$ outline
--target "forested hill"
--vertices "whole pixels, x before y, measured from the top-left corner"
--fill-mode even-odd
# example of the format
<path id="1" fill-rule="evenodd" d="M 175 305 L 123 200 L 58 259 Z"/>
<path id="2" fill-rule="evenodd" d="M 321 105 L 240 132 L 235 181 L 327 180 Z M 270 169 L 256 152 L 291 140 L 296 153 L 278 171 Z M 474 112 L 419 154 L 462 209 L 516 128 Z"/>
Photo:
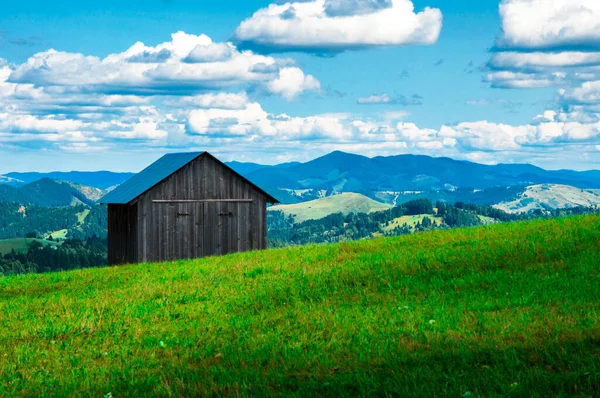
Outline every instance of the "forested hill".
<path id="1" fill-rule="evenodd" d="M 84 239 L 93 237 L 106 238 L 107 228 L 107 217 L 106 206 L 96 205 L 90 207 L 82 205 L 59 207 L 24 206 L 17 203 L 0 203 L 0 239 L 24 238 L 29 235 L 36 237 L 58 236 L 56 232 L 61 230 L 67 238 Z"/>
<path id="2" fill-rule="evenodd" d="M 102 196 L 104 191 L 97 188 L 85 186 L 68 182 L 52 180 L 48 178 L 44 178 L 18 188 L 7 185 L 0 185 L 0 201 L 5 203 L 9 202 L 18 203 L 24 205 L 33 205 L 47 207 L 56 207 L 77 205 L 79 204 L 92 205 Z"/>

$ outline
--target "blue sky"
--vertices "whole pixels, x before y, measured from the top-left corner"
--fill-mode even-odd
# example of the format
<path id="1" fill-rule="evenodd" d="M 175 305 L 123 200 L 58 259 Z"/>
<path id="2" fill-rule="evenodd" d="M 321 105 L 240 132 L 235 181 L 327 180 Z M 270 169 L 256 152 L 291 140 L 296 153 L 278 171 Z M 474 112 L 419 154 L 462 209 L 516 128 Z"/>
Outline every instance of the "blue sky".
<path id="1" fill-rule="evenodd" d="M 600 55 L 600 7 L 595 0 L 488 0 L 451 2 L 446 0 L 318 0 L 288 3 L 264 1 L 105 1 L 101 3 L 66 1 L 58 3 L 24 0 L 3 5 L 0 28 L 0 171 L 99 169 L 137 171 L 164 152 L 205 149 L 224 159 L 268 163 L 310 159 L 336 149 L 372 156 L 417 153 L 491 163 L 530 162 L 550 169 L 563 168 L 585 169 L 600 168 Z"/>

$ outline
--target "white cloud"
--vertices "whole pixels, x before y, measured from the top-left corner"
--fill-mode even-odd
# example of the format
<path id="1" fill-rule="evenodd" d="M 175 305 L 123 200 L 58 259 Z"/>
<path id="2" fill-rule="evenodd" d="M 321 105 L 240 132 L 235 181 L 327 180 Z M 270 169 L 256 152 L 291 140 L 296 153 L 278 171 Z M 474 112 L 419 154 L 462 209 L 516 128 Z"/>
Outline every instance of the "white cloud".
<path id="1" fill-rule="evenodd" d="M 296 67 L 288 67 L 286 68 L 282 68 L 279 72 L 279 77 L 274 80 L 269 82 L 267 86 L 270 92 L 281 96 L 289 100 L 293 99 L 302 92 L 312 90 L 320 90 L 320 83 L 311 75 L 305 75 L 303 71 Z"/>
<path id="2" fill-rule="evenodd" d="M 6 113 L 0 113 L 0 131 L 24 132 L 55 133 L 59 133 L 76 131 L 82 128 L 84 124 L 80 120 L 60 119 L 50 116 L 39 118 L 32 115 L 18 115 Z"/>
<path id="3" fill-rule="evenodd" d="M 404 106 L 422 105 L 421 97 L 417 95 L 413 95 L 412 97 L 408 98 L 402 95 L 397 95 L 392 97 L 387 94 L 383 94 L 379 95 L 376 94 L 365 97 L 360 97 L 357 101 L 358 104 L 365 105 L 392 104 Z"/>
<path id="4" fill-rule="evenodd" d="M 567 90 L 562 90 L 559 92 L 563 100 L 564 101 L 573 102 L 583 104 L 600 104 L 600 80 L 596 81 L 590 81 L 584 83 L 578 87 Z"/>
<path id="5" fill-rule="evenodd" d="M 215 43 L 206 35 L 195 36 L 180 31 L 172 35 L 172 40 L 153 47 L 146 46 L 139 42 L 122 53 L 112 54 L 102 59 L 94 56 L 50 50 L 35 54 L 23 64 L 17 66 L 11 73 L 8 79 L 9 83 L 29 84 L 46 87 L 53 86 L 65 87 L 74 90 L 84 90 L 98 93 L 127 92 L 143 95 L 171 93 L 175 92 L 192 93 L 201 90 L 226 88 L 250 85 L 266 86 L 275 85 L 279 90 L 274 92 L 293 97 L 304 91 L 318 88 L 318 81 L 312 76 L 306 75 L 298 68 L 293 68 L 295 76 L 302 75 L 305 83 L 293 90 L 281 82 L 284 74 L 290 74 L 289 60 L 259 55 L 249 51 L 238 51 L 231 43 Z"/>
<path id="6" fill-rule="evenodd" d="M 503 34 L 498 38 L 496 46 L 500 48 L 539 49 L 545 50 L 552 49 L 600 47 L 600 3 L 596 0 L 503 0 L 500 6 L 500 12 Z"/>
<path id="7" fill-rule="evenodd" d="M 507 88 L 535 88 L 557 86 L 573 86 L 587 80 L 600 80 L 600 3 L 596 0 L 503 0 L 499 7 L 502 24 L 502 34 L 496 39 L 495 52 L 486 66 L 490 72 L 484 80 L 491 83 L 492 87 Z"/>
<path id="8" fill-rule="evenodd" d="M 209 108 L 232 109 L 243 109 L 249 101 L 248 95 L 244 92 L 240 93 L 232 93 L 220 92 L 221 93 L 198 94 L 200 95 L 178 97 L 176 99 L 165 101 L 165 105 L 176 107 L 188 107 Z"/>
<path id="9" fill-rule="evenodd" d="M 520 89 L 535 88 L 542 88 L 549 87 L 564 81 L 564 77 L 562 74 L 548 75 L 532 73 L 526 73 L 507 71 L 491 72 L 483 79 L 488 82 L 491 83 L 492 87 L 503 88 L 516 88 Z"/>
<path id="10" fill-rule="evenodd" d="M 359 98 L 357 102 L 360 104 L 382 104 L 389 103 L 393 100 L 387 94 L 383 94 L 381 95 L 372 95 L 367 97 L 363 97 Z"/>
<path id="11" fill-rule="evenodd" d="M 338 139 L 343 140 L 351 137 L 351 129 L 345 123 L 345 115 L 319 115 L 302 118 L 285 115 L 271 115 L 264 111 L 259 103 L 248 103 L 245 108 L 240 110 L 220 109 L 194 110 L 189 113 L 188 122 L 188 128 L 191 133 L 218 137 L 225 136 L 244 136 L 249 137 L 253 140 L 261 139 L 292 140 L 301 140 L 322 138 L 327 139 Z"/>
<path id="12" fill-rule="evenodd" d="M 442 14 L 439 9 L 427 8 L 416 14 L 411 0 L 356 0 L 350 1 L 328 0 L 315 0 L 272 5 L 258 11 L 251 17 L 242 22 L 235 32 L 234 39 L 249 46 L 257 46 L 276 51 L 341 51 L 349 49 L 366 47 L 431 44 L 437 42 L 442 26 Z"/>
<path id="13" fill-rule="evenodd" d="M 526 52 L 500 52 L 493 55 L 488 65 L 495 69 L 526 69 L 541 70 L 580 66 L 593 66 L 600 65 L 600 52 L 582 52 L 566 51 L 564 52 L 534 52 L 530 53 Z"/>
<path id="14" fill-rule="evenodd" d="M 485 106 L 489 105 L 489 101 L 486 99 L 479 99 L 475 100 L 467 100 L 465 103 L 470 106 Z"/>

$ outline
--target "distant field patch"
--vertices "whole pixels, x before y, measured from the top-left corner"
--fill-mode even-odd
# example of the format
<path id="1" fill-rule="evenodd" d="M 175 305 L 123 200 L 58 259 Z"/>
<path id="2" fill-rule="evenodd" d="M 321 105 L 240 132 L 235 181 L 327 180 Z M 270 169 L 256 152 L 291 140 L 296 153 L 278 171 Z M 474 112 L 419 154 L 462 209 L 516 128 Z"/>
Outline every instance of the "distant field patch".
<path id="1" fill-rule="evenodd" d="M 340 213 L 346 214 L 353 213 L 368 213 L 390 209 L 392 206 L 384 203 L 378 202 L 363 195 L 355 193 L 342 193 L 344 194 L 335 195 L 311 201 L 288 205 L 281 205 L 270 207 L 269 210 L 281 210 L 287 215 L 293 215 L 295 219 L 298 223 L 308 220 L 323 218 L 331 214 Z"/>
<path id="2" fill-rule="evenodd" d="M 424 218 L 427 217 L 437 226 L 441 225 L 444 218 L 435 216 L 428 214 L 420 214 L 422 215 L 405 216 L 397 218 L 391 221 L 388 225 L 383 228 L 385 232 L 389 232 L 397 227 L 401 227 L 406 223 L 412 230 L 418 223 L 422 223 Z"/>
<path id="3" fill-rule="evenodd" d="M 4 255 L 10 253 L 14 249 L 18 253 L 23 253 L 28 251 L 33 241 L 37 241 L 45 245 L 57 245 L 57 242 L 53 242 L 41 239 L 25 238 L 15 238 L 13 239 L 0 240 L 0 254 Z"/>
<path id="4" fill-rule="evenodd" d="M 67 230 L 69 229 L 63 229 L 61 230 L 55 231 L 45 236 L 45 239 L 49 239 L 51 237 L 55 240 L 57 239 L 64 240 L 66 239 L 69 231 Z"/>
<path id="5" fill-rule="evenodd" d="M 81 224 L 85 221 L 86 217 L 89 215 L 90 211 L 90 209 L 85 209 L 83 212 L 77 213 L 78 223 Z"/>
<path id="6" fill-rule="evenodd" d="M 498 223 L 498 220 L 495 219 L 491 217 L 479 215 L 477 217 L 485 224 L 493 224 Z"/>

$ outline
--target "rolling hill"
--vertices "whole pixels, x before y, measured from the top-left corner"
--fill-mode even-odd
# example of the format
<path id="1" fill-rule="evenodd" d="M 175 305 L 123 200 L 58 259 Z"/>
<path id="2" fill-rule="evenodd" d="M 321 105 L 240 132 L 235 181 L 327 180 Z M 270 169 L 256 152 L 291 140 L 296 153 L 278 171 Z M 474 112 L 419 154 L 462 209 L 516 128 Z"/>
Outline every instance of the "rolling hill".
<path id="1" fill-rule="evenodd" d="M 296 222 L 302 222 L 307 220 L 324 218 L 328 215 L 338 213 L 346 214 L 353 213 L 368 213 L 378 211 L 387 210 L 393 206 L 375 201 L 363 195 L 355 193 L 343 193 L 336 195 L 330 196 L 320 199 L 296 204 L 272 206 L 267 210 L 274 211 L 281 210 L 287 215 L 292 215 Z"/>
<path id="2" fill-rule="evenodd" d="M 528 186 L 525 191 L 517 196 L 515 200 L 500 203 L 494 206 L 499 209 L 509 213 L 526 213 L 535 210 L 552 210 L 560 208 L 583 207 L 595 207 L 600 205 L 600 189 L 588 189 L 584 190 L 569 186 L 550 184 Z"/>
<path id="3" fill-rule="evenodd" d="M 589 216 L 509 224 L 332 245 L 302 247 L 195 260 L 0 278 L 0 337 L 3 347 L 0 357 L 0 394 L 8 396 L 365 396 L 595 396 L 600 389 L 600 276 L 597 259 L 600 255 L 600 216 Z"/>

